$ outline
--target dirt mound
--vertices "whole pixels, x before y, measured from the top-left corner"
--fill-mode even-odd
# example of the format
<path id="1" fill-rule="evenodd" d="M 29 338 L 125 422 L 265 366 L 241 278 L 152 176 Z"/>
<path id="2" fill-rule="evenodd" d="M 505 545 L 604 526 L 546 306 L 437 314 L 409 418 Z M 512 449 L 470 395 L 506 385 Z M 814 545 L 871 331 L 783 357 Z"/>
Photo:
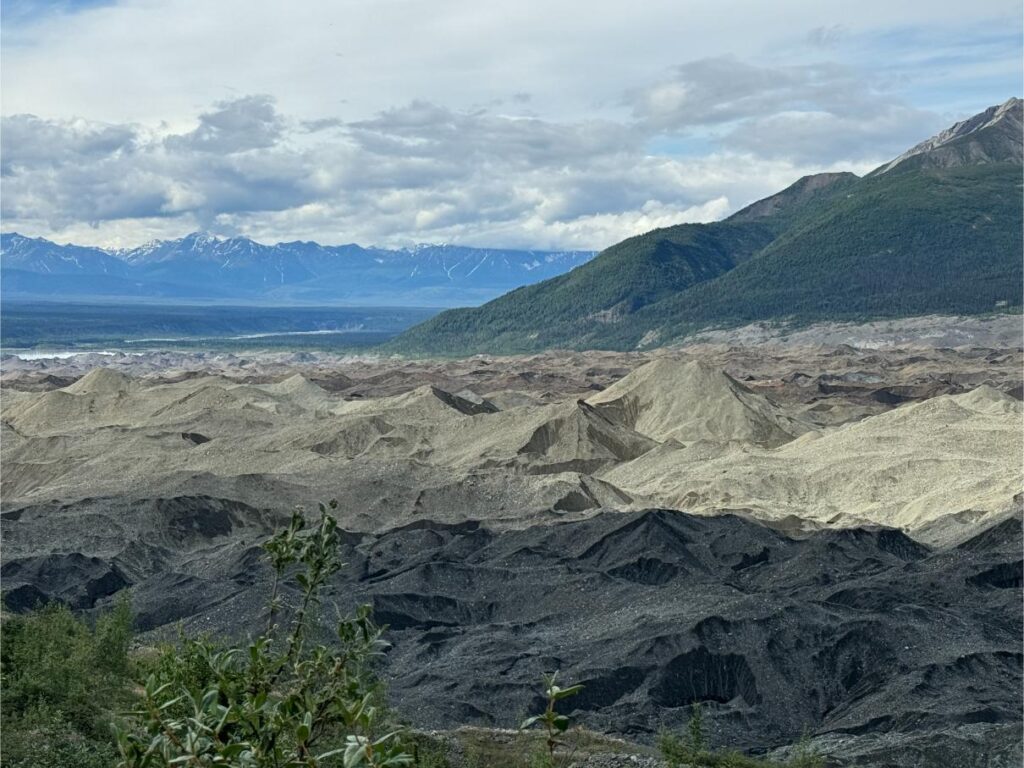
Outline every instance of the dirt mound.
<path id="1" fill-rule="evenodd" d="M 655 442 L 610 420 L 595 408 L 583 401 L 545 406 L 525 406 L 465 420 L 433 438 L 433 450 L 428 460 L 439 465 L 486 470 L 502 468 L 530 474 L 569 472 L 591 473 L 641 455 L 655 446 Z"/>
<path id="2" fill-rule="evenodd" d="M 101 395 L 117 395 L 131 391 L 136 388 L 135 382 L 123 373 L 107 368 L 95 368 L 74 383 L 64 388 L 65 392 L 76 395 L 86 394 Z"/>
<path id="3" fill-rule="evenodd" d="M 318 396 L 322 396 L 326 394 L 325 390 L 315 383 L 309 380 L 301 374 L 296 373 L 278 382 L 266 386 L 266 390 L 285 395 L 291 395 L 302 394 Z"/>
<path id="4" fill-rule="evenodd" d="M 712 513 L 723 510 L 743 511 L 770 520 L 790 515 L 826 524 L 847 525 L 867 522 L 914 530 L 949 515 L 970 509 L 977 512 L 972 525 L 1007 509 L 1021 486 L 1021 402 L 985 387 L 980 392 L 940 397 L 904 406 L 831 431 L 810 433 L 774 450 L 744 448 L 697 462 L 683 449 L 663 449 L 607 471 L 602 477 L 634 496 L 682 509 Z"/>
<path id="5" fill-rule="evenodd" d="M 222 376 L 202 376 L 169 383 L 132 380 L 118 372 L 98 368 L 68 389 L 4 397 L 3 489 L 7 503 L 122 495 L 129 497 L 220 492 L 234 486 L 241 502 L 282 507 L 326 496 L 350 497 L 388 522 L 425 514 L 506 520 L 518 508 L 526 520 L 545 511 L 579 511 L 610 502 L 618 506 L 657 505 L 711 514 L 731 510 L 770 520 L 802 520 L 810 525 L 887 524 L 911 530 L 928 528 L 927 540 L 950 541 L 936 526 L 943 519 L 958 538 L 1007 508 L 1020 482 L 1021 402 L 987 385 L 961 395 L 945 395 L 892 407 L 874 403 L 883 412 L 809 431 L 799 407 L 786 409 L 730 376 L 701 363 L 662 358 L 644 365 L 588 400 L 562 399 L 550 403 L 536 394 L 500 397 L 502 408 L 466 387 L 453 393 L 430 383 L 390 397 L 346 399 L 326 392 L 298 374 L 271 384 L 238 384 Z M 863 357 L 853 360 L 846 378 L 876 382 L 880 377 Z M 830 394 L 814 406 L 831 409 L 830 422 L 838 412 L 857 413 L 844 395 Z M 275 499 L 264 489 L 306 487 L 305 491 Z M 544 476 L 574 475 L 572 490 Z M 599 481 L 609 493 L 593 495 L 583 488 Z"/>
<path id="6" fill-rule="evenodd" d="M 685 443 L 703 439 L 741 442 L 769 446 L 781 445 L 807 429 L 794 420 L 787 417 L 767 399 L 753 392 L 726 374 L 697 361 L 685 362 L 669 358 L 660 358 L 640 367 L 604 391 L 590 397 L 587 402 L 603 411 L 609 418 L 659 442 L 672 439 Z"/>
<path id="7" fill-rule="evenodd" d="M 300 374 L 295 374 L 285 379 L 264 387 L 266 391 L 290 403 L 306 409 L 327 408 L 334 400 L 330 394 L 319 385 L 309 380 Z"/>
<path id="8" fill-rule="evenodd" d="M 557 412 L 534 428 L 527 442 L 517 449 L 517 456 L 527 464 L 528 471 L 537 472 L 567 471 L 592 472 L 603 466 L 633 459 L 652 449 L 657 444 L 643 436 L 620 426 L 607 418 L 598 410 L 583 400 L 571 406 L 559 408 Z"/>
<path id="9" fill-rule="evenodd" d="M 1020 419 L 1022 412 L 1020 398 L 1015 397 L 1008 393 L 1002 392 L 989 385 L 982 385 L 957 399 L 958 404 L 975 412 L 1007 416 Z"/>
<path id="10" fill-rule="evenodd" d="M 55 554 L 6 560 L 0 570 L 5 586 L 5 605 L 14 610 L 30 610 L 53 601 L 61 602 L 74 609 L 91 609 L 97 601 L 110 596 L 129 586 L 129 582 L 119 568 L 96 557 L 88 557 L 76 552 L 66 554 Z"/>

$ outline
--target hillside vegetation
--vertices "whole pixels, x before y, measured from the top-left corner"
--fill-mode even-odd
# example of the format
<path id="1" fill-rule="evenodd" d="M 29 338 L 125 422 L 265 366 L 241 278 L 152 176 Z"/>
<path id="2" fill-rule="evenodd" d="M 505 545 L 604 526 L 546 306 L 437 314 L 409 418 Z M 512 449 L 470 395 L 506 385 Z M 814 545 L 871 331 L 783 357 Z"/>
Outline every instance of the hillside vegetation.
<path id="1" fill-rule="evenodd" d="M 669 339 L 712 325 L 737 325 L 760 320 L 788 319 L 803 322 L 940 314 L 982 314 L 1021 306 L 1021 167 L 1003 163 L 998 166 L 976 166 L 867 178 L 818 216 L 787 231 L 752 259 L 712 282 L 686 290 L 640 313 L 609 339 L 618 346 L 637 341 L 648 329 L 657 328 Z"/>
<path id="2" fill-rule="evenodd" d="M 469 350 L 498 349 L 510 351 L 528 351 L 601 335 L 602 329 L 613 328 L 637 310 L 675 295 L 689 287 L 724 274 L 774 240 L 774 229 L 760 222 L 741 223 L 723 222 L 710 225 L 683 225 L 655 231 L 629 239 L 607 250 L 595 261 L 553 280 L 518 289 L 477 309 L 460 309 L 444 312 L 435 321 L 424 323 L 402 336 L 396 347 L 403 350 L 420 349 L 455 354 Z"/>
<path id="3" fill-rule="evenodd" d="M 1012 135 L 1022 106 L 1012 99 L 985 122 L 965 121 L 862 179 L 852 174 L 821 174 L 804 178 L 778 194 L 749 206 L 722 222 L 682 225 L 656 230 L 612 246 L 588 264 L 558 278 L 517 290 L 478 308 L 446 311 L 397 337 L 388 347 L 404 353 L 462 354 L 481 352 L 528 352 L 553 347 L 627 349 L 664 344 L 702 329 L 768 321 L 796 324 L 938 314 L 979 315 L 1021 308 L 1022 201 L 1020 151 Z"/>

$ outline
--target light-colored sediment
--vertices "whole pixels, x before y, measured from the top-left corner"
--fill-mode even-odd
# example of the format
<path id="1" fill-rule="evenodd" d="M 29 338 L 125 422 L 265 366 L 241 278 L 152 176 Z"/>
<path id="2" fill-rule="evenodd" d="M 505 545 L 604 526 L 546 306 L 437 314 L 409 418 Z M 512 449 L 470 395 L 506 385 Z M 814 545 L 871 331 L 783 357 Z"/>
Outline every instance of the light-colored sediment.
<path id="1" fill-rule="evenodd" d="M 504 527 L 590 514 L 600 508 L 666 507 L 707 514 L 735 512 L 791 526 L 887 525 L 941 539 L 943 520 L 967 530 L 1010 508 L 1021 489 L 1022 413 L 1020 400 L 1006 393 L 1018 387 L 1019 350 L 880 354 L 841 348 L 796 358 L 780 355 L 769 370 L 753 349 L 703 349 L 642 357 L 580 354 L 499 361 L 480 360 L 428 365 L 318 370 L 319 384 L 298 366 L 275 377 L 215 375 L 131 376 L 121 369 L 99 368 L 63 387 L 39 391 L 2 390 L 2 487 L 4 507 L 96 497 L 149 498 L 201 493 L 278 508 L 328 497 L 343 499 L 349 527 L 378 530 L 422 519 L 450 522 L 477 520 Z"/>

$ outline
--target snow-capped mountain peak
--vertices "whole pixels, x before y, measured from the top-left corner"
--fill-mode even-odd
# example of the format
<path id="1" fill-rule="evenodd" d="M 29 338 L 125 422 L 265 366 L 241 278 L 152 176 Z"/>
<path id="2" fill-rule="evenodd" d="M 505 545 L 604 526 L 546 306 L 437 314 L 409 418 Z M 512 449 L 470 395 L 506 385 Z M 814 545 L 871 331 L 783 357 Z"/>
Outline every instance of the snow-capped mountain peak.
<path id="1" fill-rule="evenodd" d="M 595 254 L 581 251 L 551 252 L 469 248 L 450 244 L 421 244 L 402 249 L 365 248 L 355 245 L 325 246 L 317 243 L 296 241 L 266 245 L 245 237 L 224 237 L 206 232 L 196 232 L 175 240 L 155 240 L 133 249 L 105 249 L 63 245 L 13 234 L 2 236 L 2 264 L 8 277 L 16 270 L 35 277 L 19 276 L 4 289 L 24 284 L 23 294 L 85 293 L 104 296 L 153 295 L 278 301 L 373 302 L 387 305 L 389 301 L 437 306 L 479 303 L 514 288 L 561 274 L 590 259 Z M 83 280 L 78 285 L 42 280 L 39 276 L 70 273 L 107 276 L 107 280 Z"/>

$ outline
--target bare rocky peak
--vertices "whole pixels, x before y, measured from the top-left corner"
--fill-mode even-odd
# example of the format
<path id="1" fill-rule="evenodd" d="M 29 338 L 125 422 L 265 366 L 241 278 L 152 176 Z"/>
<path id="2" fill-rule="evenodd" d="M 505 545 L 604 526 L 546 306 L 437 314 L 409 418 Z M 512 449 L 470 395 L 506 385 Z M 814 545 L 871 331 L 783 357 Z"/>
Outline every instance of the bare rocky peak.
<path id="1" fill-rule="evenodd" d="M 1021 134 L 1024 129 L 1024 101 L 1015 97 L 1000 105 L 991 107 L 968 119 L 957 123 L 912 148 L 890 162 L 873 171 L 871 175 L 877 175 L 888 172 L 912 159 L 915 167 L 925 166 L 945 168 L 964 165 L 1003 162 L 1021 163 L 1024 152 L 1024 141 Z"/>
<path id="2" fill-rule="evenodd" d="M 734 214 L 730 219 L 736 221 L 749 221 L 775 215 L 797 206 L 802 205 L 836 184 L 854 181 L 858 178 L 855 174 L 847 172 L 825 172 L 802 177 L 790 186 L 776 194 L 753 203 Z"/>

